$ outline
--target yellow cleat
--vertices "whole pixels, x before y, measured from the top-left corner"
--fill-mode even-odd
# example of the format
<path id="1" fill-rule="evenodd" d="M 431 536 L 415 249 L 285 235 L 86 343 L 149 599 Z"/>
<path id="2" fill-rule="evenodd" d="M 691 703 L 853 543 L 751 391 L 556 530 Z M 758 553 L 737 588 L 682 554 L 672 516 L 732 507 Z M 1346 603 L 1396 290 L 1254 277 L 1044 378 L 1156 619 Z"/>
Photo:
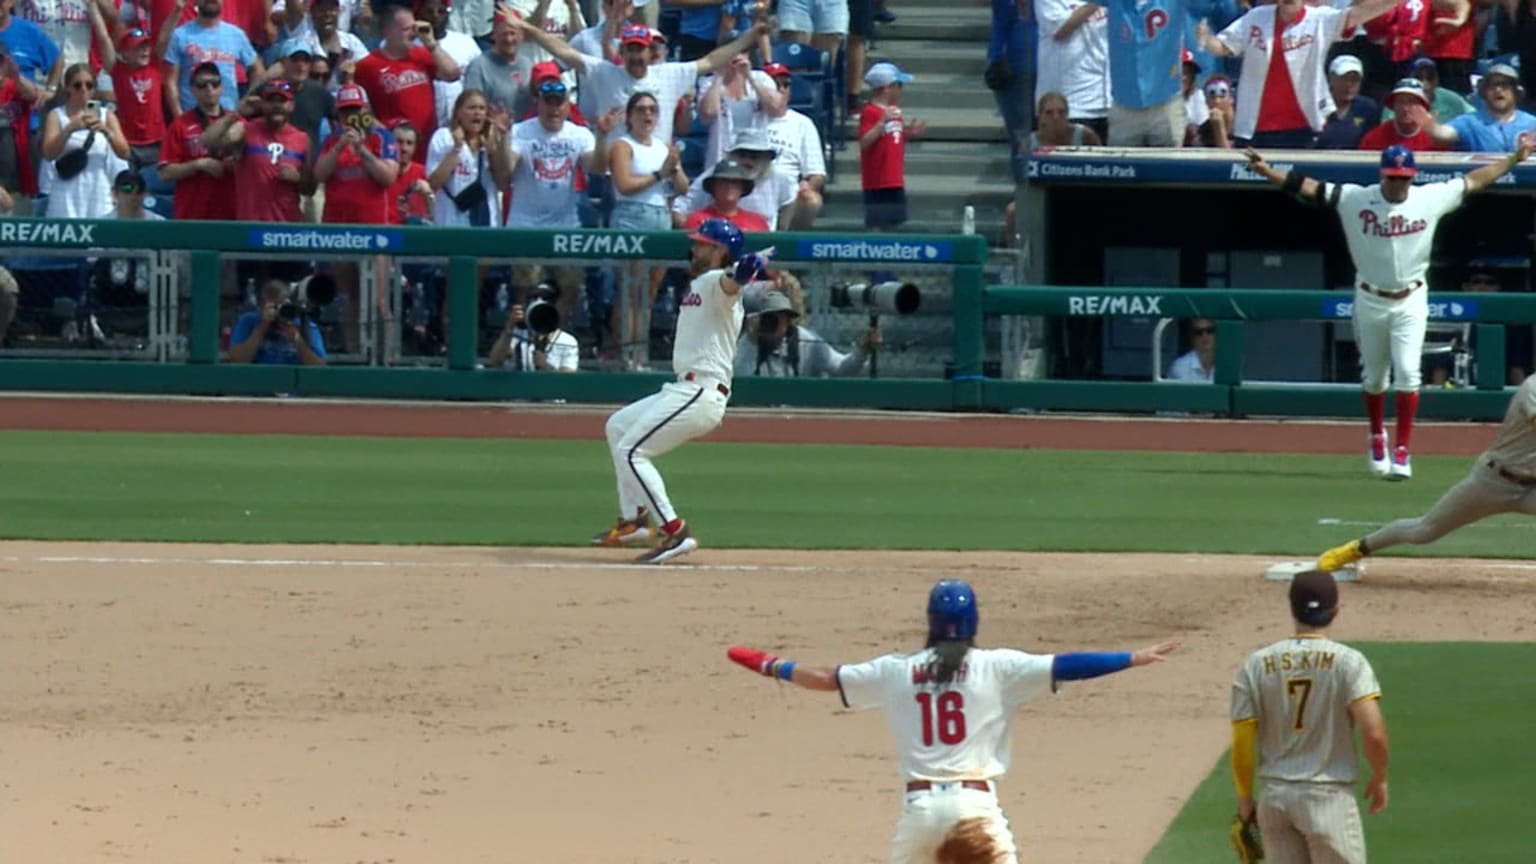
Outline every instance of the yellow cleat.
<path id="1" fill-rule="evenodd" d="M 1341 569 L 1362 559 L 1364 555 L 1361 550 L 1361 543 L 1358 539 L 1330 549 L 1320 555 L 1317 562 L 1317 569 L 1326 572 L 1333 572 Z"/>
<path id="2" fill-rule="evenodd" d="M 591 542 L 592 546 L 609 547 L 623 547 L 631 544 L 647 542 L 650 538 L 650 533 L 644 513 L 634 519 L 619 518 L 613 527 L 594 536 Z"/>

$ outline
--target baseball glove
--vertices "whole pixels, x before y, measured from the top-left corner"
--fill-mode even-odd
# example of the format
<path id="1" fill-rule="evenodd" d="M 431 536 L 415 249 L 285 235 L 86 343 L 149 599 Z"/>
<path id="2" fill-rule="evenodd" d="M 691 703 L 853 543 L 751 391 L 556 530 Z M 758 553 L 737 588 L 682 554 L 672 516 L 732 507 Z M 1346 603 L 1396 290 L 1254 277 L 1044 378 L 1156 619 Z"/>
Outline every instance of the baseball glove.
<path id="1" fill-rule="evenodd" d="M 987 828 L 987 818 L 978 817 L 960 820 L 949 831 L 935 852 L 937 864 L 996 864 L 1002 856 Z"/>
<path id="2" fill-rule="evenodd" d="M 1238 815 L 1234 815 L 1229 827 L 1229 832 L 1233 845 L 1236 850 L 1240 864 L 1256 864 L 1264 859 L 1264 851 L 1261 835 L 1255 819 L 1244 820 Z"/>

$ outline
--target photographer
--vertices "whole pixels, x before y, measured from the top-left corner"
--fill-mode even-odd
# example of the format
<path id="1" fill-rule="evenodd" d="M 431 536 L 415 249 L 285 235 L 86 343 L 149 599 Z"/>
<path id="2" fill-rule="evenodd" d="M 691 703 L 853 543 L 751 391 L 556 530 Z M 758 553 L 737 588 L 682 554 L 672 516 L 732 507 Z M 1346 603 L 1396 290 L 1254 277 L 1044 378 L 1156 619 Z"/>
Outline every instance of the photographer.
<path id="1" fill-rule="evenodd" d="M 511 306 L 505 326 L 490 349 L 486 367 L 492 369 L 502 368 L 517 371 L 545 371 L 574 372 L 578 370 L 579 346 L 575 337 L 559 327 L 559 314 L 552 300 L 556 291 L 546 283 L 534 288 L 536 300 L 526 308 L 520 304 Z"/>
<path id="2" fill-rule="evenodd" d="M 736 376 L 793 377 L 846 377 L 860 374 L 865 368 L 873 349 L 881 344 L 882 337 L 878 326 L 872 326 L 864 333 L 855 349 L 847 354 L 839 352 L 814 331 L 798 324 L 799 315 L 790 297 L 776 290 L 763 293 L 761 310 L 748 316 L 738 343 L 734 371 Z"/>
<path id="3" fill-rule="evenodd" d="M 231 363 L 326 365 L 326 354 L 321 334 L 307 307 L 291 301 L 292 289 L 286 281 L 271 279 L 261 289 L 259 311 L 244 312 L 234 324 L 227 359 Z"/>

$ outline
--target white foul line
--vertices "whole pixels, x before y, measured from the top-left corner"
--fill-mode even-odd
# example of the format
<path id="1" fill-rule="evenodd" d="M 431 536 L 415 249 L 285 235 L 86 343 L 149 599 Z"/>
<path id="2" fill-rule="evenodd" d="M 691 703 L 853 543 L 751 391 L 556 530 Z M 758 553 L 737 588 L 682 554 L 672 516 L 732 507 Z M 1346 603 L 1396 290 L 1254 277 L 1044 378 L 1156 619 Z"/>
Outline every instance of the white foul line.
<path id="1" fill-rule="evenodd" d="M 1378 528 L 1386 523 L 1381 521 L 1355 520 L 1349 520 L 1323 517 L 1316 520 L 1316 525 L 1355 527 Z M 1503 530 L 1513 529 L 1520 530 L 1536 529 L 1536 522 L 1527 521 L 1513 524 L 1487 524 L 1479 522 L 1464 526 L 1458 530 L 1464 530 L 1468 528 Z"/>
<path id="2" fill-rule="evenodd" d="M 559 562 L 441 561 L 396 561 L 340 559 L 217 558 L 98 556 L 0 556 L 2 563 L 154 565 L 177 564 L 237 567 L 271 567 L 406 568 L 442 569 L 572 570 L 656 570 L 659 565 L 609 562 Z M 841 567 L 807 566 L 696 564 L 666 564 L 664 569 L 730 572 L 824 572 L 850 569 Z"/>

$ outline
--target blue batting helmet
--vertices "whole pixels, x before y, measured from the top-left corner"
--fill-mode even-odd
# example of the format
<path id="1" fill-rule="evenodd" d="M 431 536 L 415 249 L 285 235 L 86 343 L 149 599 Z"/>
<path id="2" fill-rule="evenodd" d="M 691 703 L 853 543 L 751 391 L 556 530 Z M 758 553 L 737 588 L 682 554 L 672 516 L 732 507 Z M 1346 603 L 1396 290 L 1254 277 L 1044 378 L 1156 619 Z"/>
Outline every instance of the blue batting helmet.
<path id="1" fill-rule="evenodd" d="M 734 260 L 742 256 L 745 246 L 745 238 L 741 230 L 728 220 L 720 218 L 712 218 L 704 221 L 689 236 L 692 240 L 715 244 L 726 249 L 728 260 Z"/>
<path id="2" fill-rule="evenodd" d="M 1382 176 L 1395 177 L 1412 177 L 1416 175 L 1416 168 L 1414 154 L 1409 148 L 1400 144 L 1394 144 L 1382 149 L 1380 163 Z"/>
<path id="3" fill-rule="evenodd" d="M 958 580 L 940 580 L 931 590 L 927 609 L 930 637 L 942 639 L 969 639 L 975 636 L 978 625 L 978 616 L 975 592 L 968 583 Z"/>

